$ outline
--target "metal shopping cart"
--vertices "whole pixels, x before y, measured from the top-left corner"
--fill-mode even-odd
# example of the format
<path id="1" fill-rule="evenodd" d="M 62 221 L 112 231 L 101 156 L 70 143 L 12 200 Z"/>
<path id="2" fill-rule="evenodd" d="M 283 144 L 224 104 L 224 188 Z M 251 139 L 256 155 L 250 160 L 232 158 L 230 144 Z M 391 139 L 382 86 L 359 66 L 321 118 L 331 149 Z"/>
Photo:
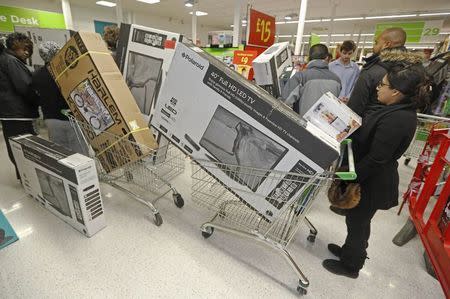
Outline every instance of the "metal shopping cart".
<path id="1" fill-rule="evenodd" d="M 141 150 L 147 148 L 143 151 L 150 153 L 137 161 L 125 164 L 119 168 L 107 173 L 102 166 L 94 151 L 88 142 L 86 136 L 95 136 L 94 128 L 89 124 L 79 121 L 69 114 L 69 120 L 77 135 L 78 140 L 85 149 L 87 155 L 95 159 L 100 181 L 108 184 L 119 190 L 123 191 L 139 202 L 147 206 L 150 210 L 153 216 L 155 225 L 159 226 L 164 222 L 159 211 L 154 205 L 157 201 L 166 195 L 171 191 L 175 205 L 179 208 L 184 207 L 184 201 L 182 197 L 171 184 L 170 181 L 179 174 L 183 172 L 185 167 L 185 157 L 183 153 L 170 143 L 164 146 L 160 146 L 157 150 L 151 150 L 142 145 L 104 131 L 102 134 L 109 134 L 110 139 L 122 144 L 128 143 L 127 145 Z M 123 153 L 115 152 L 112 148 L 104 150 L 104 154 L 108 155 L 108 160 L 119 161 L 128 161 Z M 148 200 L 149 194 L 155 198 L 152 200 Z"/>
<path id="2" fill-rule="evenodd" d="M 416 132 L 413 140 L 404 154 L 405 159 L 404 161 L 404 165 L 408 165 L 412 158 L 417 159 L 421 154 L 430 133 L 433 128 L 450 128 L 450 118 L 440 117 L 430 115 L 422 114 L 417 114 L 418 123 Z"/>
<path id="3" fill-rule="evenodd" d="M 332 181 L 336 176 L 345 180 L 354 180 L 356 176 L 354 169 L 353 155 L 350 141 L 346 140 L 342 145 L 341 153 L 345 152 L 345 147 L 347 147 L 348 156 L 349 172 L 338 172 L 328 171 L 321 174 L 311 175 L 265 170 L 226 164 L 210 161 L 192 161 L 192 200 L 199 205 L 215 212 L 214 218 L 202 225 L 201 230 L 204 238 L 209 238 L 216 229 L 262 242 L 269 247 L 278 251 L 287 261 L 299 277 L 299 284 L 297 289 L 300 294 L 306 294 L 309 282 L 286 248 L 292 240 L 300 225 L 304 220 L 310 229 L 308 241 L 314 242 L 318 232 L 305 216 L 315 198 L 322 188 Z M 255 197 L 255 193 L 246 188 L 238 189 L 227 187 L 210 174 L 218 169 L 225 171 L 229 177 L 241 177 L 245 176 L 247 181 L 251 179 L 259 180 L 263 179 L 273 186 L 282 181 L 293 188 L 299 188 L 298 197 L 293 200 L 291 199 L 283 211 L 271 222 L 267 221 L 263 216 L 240 199 L 240 197 L 244 199 L 242 194 Z M 280 197 L 275 195 L 271 197 L 263 194 L 269 193 L 259 190 L 257 195 L 259 200 L 279 203 Z M 333 169 L 343 161 L 343 154 Z"/>

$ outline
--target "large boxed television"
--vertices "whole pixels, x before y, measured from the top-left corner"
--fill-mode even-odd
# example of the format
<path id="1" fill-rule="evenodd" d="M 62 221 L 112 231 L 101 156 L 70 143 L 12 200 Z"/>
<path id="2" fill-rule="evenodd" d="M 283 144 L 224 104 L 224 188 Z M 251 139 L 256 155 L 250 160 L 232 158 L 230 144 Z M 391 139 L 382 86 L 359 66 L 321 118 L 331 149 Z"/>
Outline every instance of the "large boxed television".
<path id="1" fill-rule="evenodd" d="M 125 165 L 151 153 L 157 148 L 157 144 L 135 101 L 116 64 L 107 49 L 100 35 L 95 33 L 77 32 L 50 62 L 50 71 L 69 107 L 77 120 L 90 126 L 92 130 L 85 130 L 88 141 L 93 148 L 105 171 L 109 172 Z"/>
<path id="2" fill-rule="evenodd" d="M 104 211 L 98 178 L 94 160 L 90 158 L 71 151 L 61 146 L 33 135 L 24 135 L 10 139 L 11 147 L 20 173 L 23 186 L 26 192 L 38 201 L 48 210 L 88 237 L 92 236 L 106 226 Z"/>
<path id="3" fill-rule="evenodd" d="M 48 41 L 52 41 L 58 43 L 62 47 L 70 39 L 72 34 L 74 34 L 74 31 L 63 29 L 54 29 L 40 28 L 21 26 L 14 26 L 14 31 L 22 33 L 28 36 L 32 40 L 33 44 L 33 53 L 31 57 L 27 61 L 27 65 L 32 71 L 36 70 L 45 65 L 45 63 L 42 59 L 39 54 L 39 45 L 43 43 Z"/>
<path id="4" fill-rule="evenodd" d="M 215 177 L 269 221 L 277 217 L 302 190 L 303 184 L 297 184 L 295 188 L 285 183 L 282 175 L 278 181 L 266 180 L 266 175 L 271 171 L 291 172 L 309 175 L 324 172 L 339 156 L 339 146 L 337 142 L 329 142 L 326 134 L 319 130 L 315 135 L 307 127 L 302 125 L 300 117 L 286 105 L 275 99 L 266 92 L 197 47 L 178 43 L 169 72 L 157 103 L 153 120 L 153 125 L 176 145 L 202 165 L 202 160 L 217 162 L 234 165 L 226 168 L 208 169 Z M 256 168 L 252 175 L 245 174 L 241 166 Z M 277 202 L 269 200 L 275 192 L 280 195 Z M 255 193 L 266 195 L 266 200 L 261 200 Z"/>
<path id="5" fill-rule="evenodd" d="M 182 41 L 182 35 L 175 33 L 133 24 L 126 24 L 122 23 L 120 27 L 120 33 L 116 55 L 116 61 L 135 99 L 140 110 L 147 121 L 149 121 L 161 87 L 167 74 L 175 49 L 176 43 Z"/>
<path id="6" fill-rule="evenodd" d="M 256 58 L 253 61 L 254 76 L 256 84 L 262 87 L 276 98 L 277 98 L 281 95 L 282 87 L 280 83 L 280 78 L 286 67 L 292 65 L 291 54 L 289 50 L 289 42 L 282 42 L 280 43 L 275 43 Z"/>

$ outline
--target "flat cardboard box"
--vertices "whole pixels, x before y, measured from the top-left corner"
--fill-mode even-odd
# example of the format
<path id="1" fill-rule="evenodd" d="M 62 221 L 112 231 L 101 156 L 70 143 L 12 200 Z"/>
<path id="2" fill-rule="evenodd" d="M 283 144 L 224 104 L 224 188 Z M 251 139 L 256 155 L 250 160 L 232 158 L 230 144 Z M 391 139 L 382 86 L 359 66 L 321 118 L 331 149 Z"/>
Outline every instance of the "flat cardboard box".
<path id="1" fill-rule="evenodd" d="M 286 67 L 290 66 L 292 63 L 289 48 L 289 42 L 282 42 L 280 43 L 275 43 L 256 58 L 253 61 L 254 76 L 256 84 L 260 86 L 266 90 L 276 98 L 280 97 L 282 89 L 280 82 L 280 77 L 283 73 Z"/>
<path id="2" fill-rule="evenodd" d="M 109 53 L 100 35 L 93 33 L 77 32 L 58 53 L 50 63 L 50 71 L 76 119 L 81 122 L 89 125 L 93 130 L 84 130 L 90 144 L 93 148 L 105 171 L 108 172 L 140 159 L 157 149 L 157 144 L 146 123 L 143 119 L 139 109 L 115 62 Z"/>
<path id="3" fill-rule="evenodd" d="M 327 92 L 313 105 L 303 117 L 303 118 L 323 131 L 332 138 L 338 142 L 341 142 L 349 136 L 361 126 L 362 121 L 361 117 L 352 110 L 343 102 L 330 92 Z"/>
<path id="4" fill-rule="evenodd" d="M 163 84 L 172 60 L 177 42 L 181 42 L 183 37 L 181 34 L 133 24 L 126 24 L 122 23 L 120 27 L 120 33 L 116 55 L 116 61 L 137 103 L 146 121 L 149 122 L 162 84 Z"/>
<path id="5" fill-rule="evenodd" d="M 41 205 L 89 238 L 105 227 L 106 223 L 98 178 L 94 160 L 85 156 L 71 151 L 61 146 L 33 135 L 25 135 L 10 139 L 11 147 L 20 173 L 23 186 L 26 192 L 42 204 Z"/>
<path id="6" fill-rule="evenodd" d="M 153 120 L 153 125 L 176 145 L 205 167 L 216 161 L 234 166 L 207 168 L 209 172 L 267 220 L 272 221 L 302 192 L 304 184 L 296 183 L 295 187 L 281 176 L 267 179 L 267 175 L 274 171 L 299 173 L 305 176 L 323 172 L 340 156 L 338 144 L 329 143 L 313 134 L 301 124 L 299 116 L 284 104 L 270 96 L 266 91 L 252 83 L 197 47 L 178 43 L 169 72 L 157 103 Z M 242 166 L 258 168 L 251 175 L 245 175 Z M 278 193 L 277 201 L 269 200 Z"/>
<path id="7" fill-rule="evenodd" d="M 31 57 L 27 61 L 27 65 L 33 72 L 46 64 L 45 63 L 40 56 L 39 52 L 39 48 L 40 44 L 48 41 L 52 41 L 58 43 L 62 48 L 71 37 L 75 32 L 70 30 L 60 29 L 54 29 L 40 28 L 21 26 L 14 26 L 14 31 L 22 33 L 28 36 L 32 40 L 33 44 L 33 53 Z"/>

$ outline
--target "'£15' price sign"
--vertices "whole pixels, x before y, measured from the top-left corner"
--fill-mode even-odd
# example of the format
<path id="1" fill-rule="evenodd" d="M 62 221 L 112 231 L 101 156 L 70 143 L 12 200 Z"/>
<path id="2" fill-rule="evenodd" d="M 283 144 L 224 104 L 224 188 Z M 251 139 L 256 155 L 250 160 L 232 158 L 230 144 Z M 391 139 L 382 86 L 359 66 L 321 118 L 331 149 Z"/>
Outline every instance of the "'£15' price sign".
<path id="1" fill-rule="evenodd" d="M 248 41 L 248 45 L 260 46 L 265 47 L 270 47 L 274 43 L 275 35 L 275 18 L 255 10 L 251 9 L 250 12 L 250 16 Z"/>

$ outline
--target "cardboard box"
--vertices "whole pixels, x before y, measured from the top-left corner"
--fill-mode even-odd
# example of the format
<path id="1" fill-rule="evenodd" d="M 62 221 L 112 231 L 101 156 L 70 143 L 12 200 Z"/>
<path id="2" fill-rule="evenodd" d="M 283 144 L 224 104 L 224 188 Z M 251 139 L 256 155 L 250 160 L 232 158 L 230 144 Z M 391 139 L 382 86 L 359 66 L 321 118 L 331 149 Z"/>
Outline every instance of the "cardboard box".
<path id="1" fill-rule="evenodd" d="M 153 125 L 170 139 L 173 143 L 200 163 L 204 160 L 232 164 L 228 169 L 206 169 L 215 177 L 269 221 L 276 218 L 302 190 L 303 184 L 292 184 L 280 177 L 279 180 L 266 179 L 266 175 L 272 171 L 291 172 L 310 175 L 323 172 L 334 161 L 338 158 L 339 150 L 337 142 L 333 145 L 312 134 L 307 128 L 302 126 L 300 117 L 284 104 L 270 96 L 267 92 L 247 80 L 198 48 L 178 43 L 169 72 L 157 103 L 153 120 Z M 246 166 L 264 170 L 255 170 L 254 175 L 244 175 L 239 166 Z M 279 201 L 260 200 L 265 197 L 271 197 L 275 194 L 279 194 Z"/>
<path id="2" fill-rule="evenodd" d="M 137 160 L 150 153 L 157 148 L 157 144 L 146 123 L 143 119 L 139 109 L 115 62 L 109 53 L 100 35 L 93 33 L 87 33 L 79 32 L 72 37 L 50 63 L 51 73 L 74 115 L 78 120 L 91 126 L 93 130 L 84 130 L 89 142 L 93 148 L 105 171 L 109 172 Z"/>
<path id="3" fill-rule="evenodd" d="M 281 43 L 276 43 L 266 50 L 255 59 L 253 61 L 254 76 L 256 84 L 262 87 L 276 98 L 280 97 L 282 89 L 280 82 L 280 77 L 283 73 L 285 68 L 292 65 L 291 56 L 289 49 L 289 42 L 283 42 Z"/>
<path id="4" fill-rule="evenodd" d="M 303 117 L 306 120 L 319 128 L 332 138 L 338 142 L 340 142 L 349 136 L 361 126 L 362 121 L 361 117 L 352 110 L 344 103 L 336 97 L 331 92 L 327 92 L 313 105 Z"/>
<path id="5" fill-rule="evenodd" d="M 49 29 L 39 28 L 20 26 L 15 26 L 13 31 L 22 33 L 28 36 L 32 40 L 33 44 L 33 53 L 31 57 L 27 61 L 27 65 L 32 71 L 36 70 L 45 65 L 45 63 L 40 56 L 39 51 L 39 45 L 43 43 L 48 41 L 52 41 L 58 43 L 62 48 L 71 37 L 75 32 L 70 30 L 58 29 Z"/>
<path id="6" fill-rule="evenodd" d="M 182 41 L 182 35 L 175 33 L 142 26 L 133 24 L 132 25 L 122 23 L 120 27 L 120 35 L 116 55 L 116 61 L 135 99 L 140 110 L 144 116 L 145 119 L 148 123 L 158 97 L 161 86 L 164 82 L 174 54 L 176 43 Z"/>
<path id="7" fill-rule="evenodd" d="M 106 226 L 103 204 L 94 160 L 85 156 L 71 151 L 59 145 L 32 135 L 25 135 L 10 139 L 11 146 L 21 177 L 23 186 L 26 192 L 40 202 L 44 207 L 57 216 L 85 235 L 91 237 Z"/>

